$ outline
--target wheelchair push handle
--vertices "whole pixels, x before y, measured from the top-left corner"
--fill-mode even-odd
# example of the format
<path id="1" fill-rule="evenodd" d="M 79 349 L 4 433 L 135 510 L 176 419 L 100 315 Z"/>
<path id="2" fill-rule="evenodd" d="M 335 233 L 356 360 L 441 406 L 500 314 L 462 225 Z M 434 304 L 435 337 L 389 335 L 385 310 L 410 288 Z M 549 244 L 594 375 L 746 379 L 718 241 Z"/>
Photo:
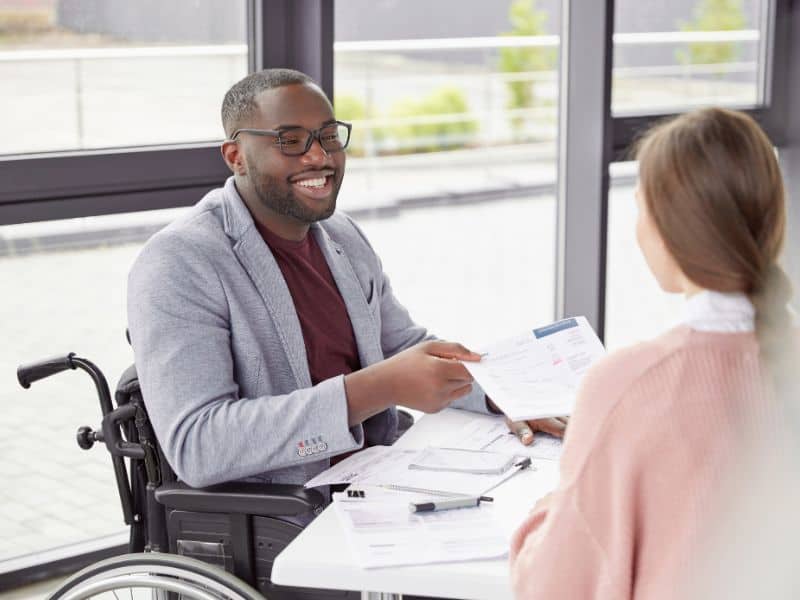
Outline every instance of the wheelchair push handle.
<path id="1" fill-rule="evenodd" d="M 78 367 L 73 363 L 74 351 L 65 356 L 59 356 L 46 359 L 25 365 L 22 365 L 17 368 L 17 378 L 20 384 L 23 388 L 28 389 L 33 382 L 43 379 L 68 369 L 75 369 Z"/>

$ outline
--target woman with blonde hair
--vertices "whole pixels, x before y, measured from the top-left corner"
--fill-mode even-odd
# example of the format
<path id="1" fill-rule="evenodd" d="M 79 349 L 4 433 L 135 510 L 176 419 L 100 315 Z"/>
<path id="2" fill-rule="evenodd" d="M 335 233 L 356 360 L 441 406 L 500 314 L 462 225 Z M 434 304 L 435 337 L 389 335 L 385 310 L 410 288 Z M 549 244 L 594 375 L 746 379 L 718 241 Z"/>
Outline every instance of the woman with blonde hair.
<path id="1" fill-rule="evenodd" d="M 650 341 L 609 355 L 593 367 L 584 380 L 567 434 L 558 489 L 539 502 L 512 540 L 511 565 L 514 590 L 519 599 L 682 598 L 681 582 L 694 567 L 731 472 L 748 435 L 780 426 L 782 415 L 778 397 L 794 383 L 792 368 L 797 369 L 796 336 L 788 303 L 792 294 L 788 279 L 778 263 L 786 222 L 784 188 L 774 149 L 765 134 L 747 114 L 712 107 L 688 113 L 652 128 L 636 147 L 639 168 L 637 240 L 648 265 L 663 290 L 686 295 L 685 323 Z"/>

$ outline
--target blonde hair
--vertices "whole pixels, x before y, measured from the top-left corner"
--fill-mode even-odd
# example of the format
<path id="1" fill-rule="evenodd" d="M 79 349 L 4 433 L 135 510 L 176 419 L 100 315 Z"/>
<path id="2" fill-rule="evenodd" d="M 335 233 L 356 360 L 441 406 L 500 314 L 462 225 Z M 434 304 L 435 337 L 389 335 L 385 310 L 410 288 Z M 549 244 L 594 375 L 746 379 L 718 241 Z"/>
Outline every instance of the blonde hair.
<path id="1" fill-rule="evenodd" d="M 640 164 L 640 186 L 647 208 L 668 249 L 688 279 L 703 288 L 724 292 L 742 292 L 748 295 L 755 308 L 755 324 L 762 360 L 778 379 L 791 375 L 793 348 L 792 315 L 788 305 L 792 292 L 788 277 L 778 263 L 785 236 L 786 222 L 785 192 L 776 154 L 767 136 L 750 116 L 740 112 L 718 108 L 708 108 L 691 112 L 656 125 L 636 144 L 636 155 Z"/>

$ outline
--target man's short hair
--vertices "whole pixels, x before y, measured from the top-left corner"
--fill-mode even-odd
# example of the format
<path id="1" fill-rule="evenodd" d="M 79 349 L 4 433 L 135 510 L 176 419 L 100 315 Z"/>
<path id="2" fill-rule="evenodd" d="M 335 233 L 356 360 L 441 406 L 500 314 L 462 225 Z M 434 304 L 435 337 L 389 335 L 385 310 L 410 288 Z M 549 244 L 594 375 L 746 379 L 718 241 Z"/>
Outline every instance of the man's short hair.
<path id="1" fill-rule="evenodd" d="M 296 84 L 308 84 L 320 87 L 311 77 L 299 71 L 285 68 L 272 68 L 250 74 L 232 86 L 225 95 L 221 109 L 221 117 L 226 136 L 230 136 L 235 130 L 245 124 L 257 108 L 255 99 L 263 91 Z"/>

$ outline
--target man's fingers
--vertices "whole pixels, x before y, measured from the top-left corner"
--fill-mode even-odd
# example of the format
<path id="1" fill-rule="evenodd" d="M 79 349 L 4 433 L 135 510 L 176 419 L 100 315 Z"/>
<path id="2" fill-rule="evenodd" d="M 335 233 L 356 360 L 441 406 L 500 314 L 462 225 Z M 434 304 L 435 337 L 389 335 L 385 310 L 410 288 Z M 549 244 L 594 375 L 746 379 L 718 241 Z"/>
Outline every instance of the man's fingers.
<path id="1" fill-rule="evenodd" d="M 439 341 L 431 341 L 426 344 L 426 353 L 442 358 L 471 361 L 480 361 L 481 356 L 458 343 Z"/>
<path id="2" fill-rule="evenodd" d="M 458 387 L 452 391 L 448 392 L 447 396 L 448 400 L 452 401 L 462 397 L 467 394 L 472 390 L 472 384 L 466 384 Z"/>
<path id="3" fill-rule="evenodd" d="M 467 369 L 459 362 L 447 359 L 440 359 L 441 361 L 439 365 L 440 372 L 449 380 L 457 382 L 472 382 L 473 378 Z"/>
<path id="4" fill-rule="evenodd" d="M 513 422 L 507 419 L 506 421 L 510 431 L 516 435 L 524 445 L 529 445 L 533 443 L 533 431 L 526 421 Z"/>
<path id="5" fill-rule="evenodd" d="M 528 425 L 535 431 L 541 431 L 560 438 L 563 438 L 567 424 L 559 418 L 545 418 L 547 419 L 529 420 Z"/>

